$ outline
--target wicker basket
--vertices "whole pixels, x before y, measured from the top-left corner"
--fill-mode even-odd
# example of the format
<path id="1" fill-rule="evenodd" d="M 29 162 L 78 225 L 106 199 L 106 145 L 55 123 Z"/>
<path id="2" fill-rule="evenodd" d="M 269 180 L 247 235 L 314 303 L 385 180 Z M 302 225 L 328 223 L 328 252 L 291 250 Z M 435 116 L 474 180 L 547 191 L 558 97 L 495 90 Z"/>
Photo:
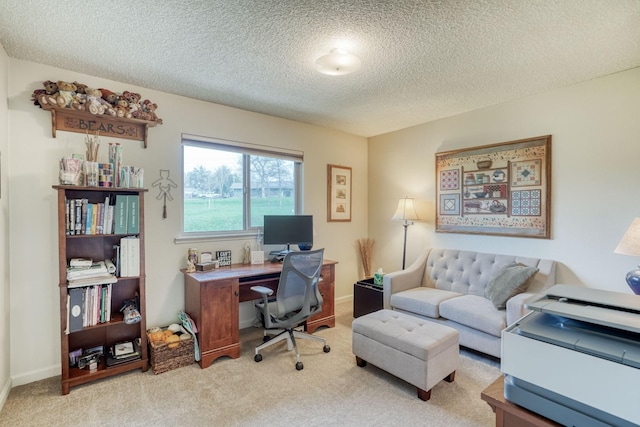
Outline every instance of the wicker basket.
<path id="1" fill-rule="evenodd" d="M 476 164 L 478 169 L 486 169 L 490 168 L 492 164 L 492 160 L 490 159 L 481 159 L 483 160 L 478 160 Z"/>
<path id="2" fill-rule="evenodd" d="M 149 338 L 150 361 L 152 368 L 154 374 L 158 374 L 192 364 L 195 360 L 194 343 L 193 337 L 189 336 L 189 338 L 177 342 L 178 346 L 173 348 L 169 348 L 169 343 L 153 343 Z M 148 339 L 149 334 L 147 333 Z"/>

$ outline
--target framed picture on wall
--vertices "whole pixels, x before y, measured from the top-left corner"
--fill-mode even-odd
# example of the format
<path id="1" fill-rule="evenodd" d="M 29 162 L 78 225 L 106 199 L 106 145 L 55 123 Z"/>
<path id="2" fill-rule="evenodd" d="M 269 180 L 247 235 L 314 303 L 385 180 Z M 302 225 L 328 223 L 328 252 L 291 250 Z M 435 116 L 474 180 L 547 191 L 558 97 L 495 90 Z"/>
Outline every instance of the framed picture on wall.
<path id="1" fill-rule="evenodd" d="M 445 152 L 436 153 L 436 232 L 499 235 L 550 239 L 551 186 L 551 135 Z"/>
<path id="2" fill-rule="evenodd" d="M 328 199 L 327 205 L 328 213 L 328 222 L 338 221 L 347 222 L 351 222 L 352 200 L 352 192 L 351 181 L 352 169 L 349 167 L 328 164 L 328 187 L 327 191 Z"/>

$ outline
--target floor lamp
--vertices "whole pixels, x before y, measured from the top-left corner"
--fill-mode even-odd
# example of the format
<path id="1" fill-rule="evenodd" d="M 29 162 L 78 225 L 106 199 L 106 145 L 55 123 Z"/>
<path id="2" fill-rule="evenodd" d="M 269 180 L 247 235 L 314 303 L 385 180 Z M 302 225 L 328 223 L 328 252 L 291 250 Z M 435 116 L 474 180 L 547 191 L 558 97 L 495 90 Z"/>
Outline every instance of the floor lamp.
<path id="1" fill-rule="evenodd" d="M 407 232 L 408 226 L 414 224 L 413 220 L 419 219 L 416 212 L 414 205 L 414 199 L 412 198 L 405 197 L 400 199 L 398 205 L 397 209 L 392 218 L 392 220 L 403 220 L 404 234 L 403 252 L 402 265 L 402 269 L 405 269 L 406 252 Z"/>

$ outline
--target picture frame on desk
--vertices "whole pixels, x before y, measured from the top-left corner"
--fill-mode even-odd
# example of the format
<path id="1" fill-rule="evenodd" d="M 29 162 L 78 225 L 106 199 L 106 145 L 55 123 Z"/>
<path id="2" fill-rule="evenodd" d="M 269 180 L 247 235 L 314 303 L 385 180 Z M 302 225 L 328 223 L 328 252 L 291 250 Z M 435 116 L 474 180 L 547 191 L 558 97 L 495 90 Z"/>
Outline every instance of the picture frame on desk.
<path id="1" fill-rule="evenodd" d="M 219 267 L 228 266 L 232 265 L 231 264 L 231 258 L 232 254 L 231 250 L 219 250 L 221 251 L 216 251 L 216 259 L 219 263 Z"/>

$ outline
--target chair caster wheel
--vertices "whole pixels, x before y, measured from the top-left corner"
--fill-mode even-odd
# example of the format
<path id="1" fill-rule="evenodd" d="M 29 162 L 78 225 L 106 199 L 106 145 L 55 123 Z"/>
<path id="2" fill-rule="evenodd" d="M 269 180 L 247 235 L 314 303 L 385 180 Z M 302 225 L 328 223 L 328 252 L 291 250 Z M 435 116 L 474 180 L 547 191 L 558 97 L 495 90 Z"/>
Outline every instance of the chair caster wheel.
<path id="1" fill-rule="evenodd" d="M 263 361 L 262 360 L 263 358 L 261 354 L 256 354 L 254 357 L 254 361 L 257 362 Z"/>
<path id="2" fill-rule="evenodd" d="M 302 362 L 297 362 L 295 366 L 298 371 L 302 370 L 303 368 L 304 367 Z"/>
<path id="3" fill-rule="evenodd" d="M 331 350 L 329 345 L 325 345 L 323 348 L 323 351 L 326 353 L 330 352 L 330 350 Z"/>

